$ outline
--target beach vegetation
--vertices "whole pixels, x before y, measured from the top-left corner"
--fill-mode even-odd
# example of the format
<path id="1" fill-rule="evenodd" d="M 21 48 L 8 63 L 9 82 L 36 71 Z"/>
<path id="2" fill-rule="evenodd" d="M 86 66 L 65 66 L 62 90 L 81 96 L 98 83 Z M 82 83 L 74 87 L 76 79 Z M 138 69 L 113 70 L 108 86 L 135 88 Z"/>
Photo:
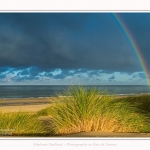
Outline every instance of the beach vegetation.
<path id="1" fill-rule="evenodd" d="M 117 99 L 116 102 L 122 101 L 131 104 L 129 105 L 134 105 L 138 110 L 140 113 L 144 113 L 145 115 L 149 115 L 150 117 L 150 95 L 148 94 L 141 94 L 139 95 L 134 95 L 121 98 Z"/>
<path id="2" fill-rule="evenodd" d="M 32 114 L 28 112 L 22 112 L 6 113 L 0 112 L 0 134 L 3 135 L 17 135 L 15 136 L 22 135 L 24 136 L 29 135 L 37 135 L 46 134 L 46 132 L 43 127 L 40 121 L 39 121 L 37 116 Z"/>
<path id="3" fill-rule="evenodd" d="M 53 120 L 51 127 L 52 133 L 58 135 L 74 133 L 81 132 L 95 131 L 118 132 L 149 132 L 148 116 L 143 113 L 141 113 L 134 103 L 129 102 L 129 100 L 121 99 L 115 99 L 114 96 L 105 91 L 98 90 L 95 88 L 88 90 L 81 86 L 73 86 L 64 91 L 62 95 L 55 98 L 49 107 L 44 110 L 40 111 L 39 114 L 41 113 L 51 116 Z"/>
<path id="4" fill-rule="evenodd" d="M 41 110 L 34 114 L 29 112 L 12 112 L 6 113 L 0 111 L 0 134 L 16 136 L 53 136 L 69 134 L 80 132 L 98 131 L 111 132 L 133 132 L 131 133 L 140 132 L 144 132 L 142 133 L 150 132 L 150 95 L 147 94 L 127 96 L 116 96 L 107 92 L 108 91 L 102 91 L 95 88 L 86 89 L 85 87 L 79 86 L 72 86 L 65 90 L 57 96 L 51 99 L 49 106 Z"/>

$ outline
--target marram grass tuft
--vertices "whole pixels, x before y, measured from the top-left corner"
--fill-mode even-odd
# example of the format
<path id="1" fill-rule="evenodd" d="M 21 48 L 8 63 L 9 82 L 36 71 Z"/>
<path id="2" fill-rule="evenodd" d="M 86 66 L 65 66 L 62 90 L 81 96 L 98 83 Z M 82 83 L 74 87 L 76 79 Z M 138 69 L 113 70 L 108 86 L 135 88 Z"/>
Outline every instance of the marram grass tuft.
<path id="1" fill-rule="evenodd" d="M 7 134 L 14 135 L 25 135 L 23 136 L 30 135 L 37 135 L 46 134 L 46 132 L 43 127 L 43 126 L 40 121 L 39 121 L 37 116 L 32 114 L 28 112 L 20 112 L 10 113 L 6 113 L 0 112 L 0 134 L 7 135 Z"/>
<path id="2" fill-rule="evenodd" d="M 88 90 L 80 86 L 74 87 L 76 86 L 71 86 L 68 90 L 64 91 L 63 96 L 59 96 L 55 98 L 53 102 L 47 110 L 47 114 L 51 116 L 53 119 L 53 121 L 51 125 L 51 129 L 53 133 L 58 135 L 74 133 L 79 132 L 98 131 L 115 132 L 146 132 L 148 127 L 148 125 L 146 121 L 147 119 L 145 115 L 140 113 L 138 113 L 138 111 L 136 107 L 130 103 L 123 101 L 115 101 L 115 100 L 114 96 L 109 95 L 109 93 L 98 90 L 95 88 Z"/>

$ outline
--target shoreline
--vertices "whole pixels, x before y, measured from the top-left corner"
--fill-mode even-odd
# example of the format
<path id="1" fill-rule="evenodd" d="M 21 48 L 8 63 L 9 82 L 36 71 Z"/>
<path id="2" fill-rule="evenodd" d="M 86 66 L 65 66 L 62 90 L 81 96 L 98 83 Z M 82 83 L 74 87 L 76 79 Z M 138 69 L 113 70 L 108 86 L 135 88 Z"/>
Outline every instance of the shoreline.
<path id="1" fill-rule="evenodd" d="M 45 99 L 54 98 L 58 96 L 64 96 L 62 95 L 58 95 L 60 94 L 57 95 L 53 96 L 55 95 L 47 96 L 41 96 L 35 97 L 37 96 L 33 97 L 35 96 L 27 97 L 0 97 L 0 101 L 3 100 L 12 100 L 16 99 L 14 100 L 27 99 Z M 150 92 L 142 93 L 111 93 L 110 91 L 110 95 L 115 96 L 135 96 L 138 95 L 136 96 L 141 95 L 150 95 Z"/>

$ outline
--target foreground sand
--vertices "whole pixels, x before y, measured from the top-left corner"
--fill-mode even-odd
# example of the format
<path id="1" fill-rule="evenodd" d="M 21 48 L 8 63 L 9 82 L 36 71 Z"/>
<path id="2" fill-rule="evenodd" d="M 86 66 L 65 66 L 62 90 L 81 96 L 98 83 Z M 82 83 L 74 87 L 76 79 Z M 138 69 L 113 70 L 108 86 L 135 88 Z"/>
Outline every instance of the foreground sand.
<path id="1" fill-rule="evenodd" d="M 31 112 L 35 113 L 51 104 L 50 103 L 50 101 L 52 98 L 51 99 L 47 98 L 22 98 L 20 99 L 0 99 L 0 110 L 3 112 L 13 112 L 24 111 Z M 145 138 L 150 138 L 150 133 L 119 133 L 105 132 L 95 131 L 97 132 L 92 131 L 90 132 L 86 132 L 76 133 L 67 135 L 59 136 L 55 136 L 58 137 L 65 138 L 74 137 L 78 138 L 83 137 L 114 137 L 112 138 L 119 137 L 133 137 L 137 138 L 143 137 L 141 138 L 147 137 Z M 51 119 L 47 116 L 42 116 L 38 118 L 45 123 L 50 121 L 48 120 Z M 0 137 L 13 137 L 11 136 L 1 136 L 0 134 Z"/>
<path id="2" fill-rule="evenodd" d="M 84 137 L 111 137 L 116 138 L 114 137 L 118 138 L 122 137 L 127 138 L 131 137 L 135 138 L 139 137 L 137 138 L 143 137 L 141 138 L 147 137 L 145 138 L 150 138 L 150 133 L 121 133 L 107 132 L 95 131 L 92 131 L 88 132 L 84 132 L 67 135 L 62 136 L 65 137 L 79 137 L 77 138 Z"/>

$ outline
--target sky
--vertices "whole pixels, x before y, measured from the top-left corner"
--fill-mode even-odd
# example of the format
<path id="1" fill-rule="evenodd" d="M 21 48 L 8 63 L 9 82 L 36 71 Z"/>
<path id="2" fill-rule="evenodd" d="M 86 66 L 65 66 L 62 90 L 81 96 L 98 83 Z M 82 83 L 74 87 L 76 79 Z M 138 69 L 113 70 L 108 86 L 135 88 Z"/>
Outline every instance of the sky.
<path id="1" fill-rule="evenodd" d="M 70 85 L 74 84 L 95 85 L 146 85 L 147 83 L 143 68 L 142 68 L 139 60 L 131 44 L 113 16 L 115 14 L 109 13 L 104 13 L 100 12 L 96 13 L 54 13 L 50 12 L 44 13 L 0 13 L 0 85 Z M 117 16 L 119 16 L 132 36 L 142 56 L 142 58 L 147 68 L 147 78 L 150 74 L 150 13 L 118 13 Z"/>

